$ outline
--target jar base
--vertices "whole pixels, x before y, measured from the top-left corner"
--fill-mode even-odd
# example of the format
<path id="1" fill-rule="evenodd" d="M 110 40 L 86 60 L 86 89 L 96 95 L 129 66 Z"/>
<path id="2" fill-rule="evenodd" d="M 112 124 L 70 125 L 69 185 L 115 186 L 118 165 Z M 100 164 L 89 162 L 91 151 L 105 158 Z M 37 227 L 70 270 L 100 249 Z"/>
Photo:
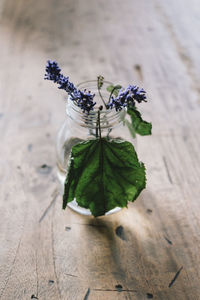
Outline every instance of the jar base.
<path id="1" fill-rule="evenodd" d="M 92 215 L 90 210 L 79 206 L 77 202 L 76 203 L 76 199 L 73 200 L 73 201 L 67 204 L 67 206 L 76 212 L 83 215 L 90 216 Z M 105 215 L 108 215 L 116 213 L 122 209 L 123 208 L 117 207 L 115 207 L 115 208 L 107 212 Z"/>

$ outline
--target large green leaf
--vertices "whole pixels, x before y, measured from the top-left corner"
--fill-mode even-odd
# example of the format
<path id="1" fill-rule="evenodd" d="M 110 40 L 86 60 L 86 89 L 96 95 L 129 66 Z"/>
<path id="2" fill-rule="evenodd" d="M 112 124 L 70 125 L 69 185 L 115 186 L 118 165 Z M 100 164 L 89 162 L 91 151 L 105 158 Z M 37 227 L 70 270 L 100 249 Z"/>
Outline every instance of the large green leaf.
<path id="1" fill-rule="evenodd" d="M 129 107 L 127 111 L 131 118 L 133 129 L 134 127 L 135 132 L 143 136 L 146 135 L 151 135 L 152 125 L 152 124 L 143 120 L 139 111 L 134 107 Z"/>
<path id="2" fill-rule="evenodd" d="M 107 140 L 103 138 L 83 142 L 76 145 L 72 148 L 70 164 L 67 177 L 66 178 L 63 200 L 63 208 L 66 208 L 68 202 L 72 201 L 76 198 L 77 203 L 84 208 L 89 208 L 93 215 L 97 217 L 104 214 L 115 207 L 123 207 L 127 206 L 128 201 L 134 201 L 140 193 L 145 187 L 146 183 L 145 170 L 144 164 L 138 161 L 137 155 L 132 144 L 130 142 L 118 140 Z"/>

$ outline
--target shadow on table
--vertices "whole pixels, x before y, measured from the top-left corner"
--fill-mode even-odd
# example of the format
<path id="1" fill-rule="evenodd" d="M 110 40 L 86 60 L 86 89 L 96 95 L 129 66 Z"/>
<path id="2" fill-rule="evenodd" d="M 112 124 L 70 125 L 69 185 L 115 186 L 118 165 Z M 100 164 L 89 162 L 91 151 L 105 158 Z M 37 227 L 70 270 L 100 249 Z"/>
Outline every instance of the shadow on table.
<path id="1" fill-rule="evenodd" d="M 117 290 L 120 285 L 123 292 L 135 293 L 140 297 L 156 294 L 162 295 L 163 298 L 168 293 L 169 285 L 173 276 L 180 268 L 180 264 L 173 253 L 173 247 L 174 243 L 166 233 L 161 215 L 167 212 L 160 206 L 158 215 L 158 204 L 167 199 L 157 197 L 147 190 L 144 195 L 139 198 L 134 204 L 129 205 L 129 209 L 124 209 L 120 212 L 114 215 L 107 217 L 102 217 L 95 219 L 89 219 L 87 228 L 90 239 L 95 242 L 89 244 L 94 246 L 89 251 L 87 263 L 88 270 L 91 275 L 90 279 L 93 283 L 96 289 L 109 290 Z M 173 222 L 176 218 L 175 214 L 170 214 L 169 218 Z M 158 232 L 156 228 L 163 228 L 163 232 Z"/>

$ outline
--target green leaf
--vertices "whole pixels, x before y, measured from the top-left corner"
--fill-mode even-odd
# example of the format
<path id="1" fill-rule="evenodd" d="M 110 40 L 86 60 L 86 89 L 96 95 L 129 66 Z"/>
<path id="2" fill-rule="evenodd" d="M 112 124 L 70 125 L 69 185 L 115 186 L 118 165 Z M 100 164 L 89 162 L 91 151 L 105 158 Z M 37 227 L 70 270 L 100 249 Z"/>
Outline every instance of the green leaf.
<path id="1" fill-rule="evenodd" d="M 147 135 L 151 135 L 152 125 L 152 124 L 143 120 L 139 111 L 134 107 L 129 107 L 127 111 L 131 118 L 133 129 L 134 127 L 135 132 L 143 136 Z"/>
<path id="2" fill-rule="evenodd" d="M 121 85 L 115 85 L 117 86 L 111 85 L 110 84 L 107 88 L 107 91 L 111 93 L 111 96 L 113 93 L 115 97 L 117 97 L 119 92 L 122 87 Z"/>
<path id="3" fill-rule="evenodd" d="M 96 139 L 83 142 L 76 145 L 72 148 L 70 164 L 67 177 L 66 177 L 64 194 L 63 199 L 63 209 L 66 209 L 67 203 L 73 201 L 75 197 L 77 202 L 81 207 L 90 209 L 90 210 L 95 217 L 103 215 L 110 210 L 116 207 L 126 207 L 129 200 L 133 202 L 145 187 L 146 183 L 145 168 L 143 163 L 139 162 L 133 145 L 129 142 L 116 139 L 109 141 L 104 138 L 101 139 Z"/>

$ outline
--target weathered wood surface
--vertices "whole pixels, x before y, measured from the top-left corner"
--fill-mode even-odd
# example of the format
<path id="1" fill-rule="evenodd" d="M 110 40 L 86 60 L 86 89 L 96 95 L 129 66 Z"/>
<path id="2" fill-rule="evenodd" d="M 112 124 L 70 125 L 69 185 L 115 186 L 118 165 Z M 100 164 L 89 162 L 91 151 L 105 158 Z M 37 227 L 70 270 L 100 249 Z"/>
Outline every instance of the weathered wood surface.
<path id="1" fill-rule="evenodd" d="M 2 0 L 0 4 L 0 126 L 1 131 L 0 164 L 1 195 L 0 210 L 0 300 L 35 299 L 97 300 L 146 299 L 200 299 L 200 198 L 200 150 L 200 79 L 200 8 L 198 0 L 159 1 L 137 0 L 64 1 Z M 56 59 L 74 82 L 94 78 L 99 74 L 105 75 L 107 79 L 124 84 L 135 83 L 148 90 L 149 103 L 142 106 L 144 116 L 153 123 L 153 136 L 139 138 L 139 156 L 146 164 L 148 176 L 148 186 L 136 202 L 116 215 L 96 219 L 79 215 L 68 209 L 64 212 L 61 208 L 61 196 L 58 192 L 55 162 L 55 135 L 65 116 L 64 95 L 49 82 L 43 81 L 44 66 L 48 58 Z M 41 168 L 45 163 L 50 168 Z"/>

